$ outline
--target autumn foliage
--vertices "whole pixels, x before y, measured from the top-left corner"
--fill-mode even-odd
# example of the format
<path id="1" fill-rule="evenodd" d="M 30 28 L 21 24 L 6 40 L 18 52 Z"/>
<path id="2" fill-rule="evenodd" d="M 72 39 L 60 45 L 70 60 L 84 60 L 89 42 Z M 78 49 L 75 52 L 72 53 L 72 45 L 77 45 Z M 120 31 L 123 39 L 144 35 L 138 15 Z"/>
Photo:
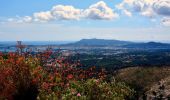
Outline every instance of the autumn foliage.
<path id="1" fill-rule="evenodd" d="M 16 52 L 6 53 L 0 53 L 0 99 L 5 100 L 36 100 L 34 99 L 41 100 L 71 100 L 89 100 L 93 99 L 102 100 L 109 100 L 114 98 L 117 100 L 128 98 L 135 92 L 123 83 L 113 81 L 115 80 L 107 81 L 107 73 L 104 69 L 96 70 L 95 66 L 90 68 L 82 69 L 80 62 L 69 62 L 66 58 L 59 55 L 59 52 L 53 52 L 49 50 L 43 52 L 39 52 L 35 54 L 31 54 L 30 52 L 27 52 L 20 54 Z"/>

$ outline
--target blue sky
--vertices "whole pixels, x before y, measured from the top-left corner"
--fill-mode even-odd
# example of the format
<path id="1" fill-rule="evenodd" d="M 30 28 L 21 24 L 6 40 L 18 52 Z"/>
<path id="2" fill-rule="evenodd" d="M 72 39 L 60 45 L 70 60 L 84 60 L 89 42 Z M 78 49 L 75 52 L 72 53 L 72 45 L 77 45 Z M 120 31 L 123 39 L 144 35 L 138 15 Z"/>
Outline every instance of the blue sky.
<path id="1" fill-rule="evenodd" d="M 170 0 L 106 0 L 102 1 L 96 0 L 26 0 L 1 0 L 0 3 L 0 41 L 14 41 L 18 40 L 29 41 L 74 41 L 79 40 L 85 38 L 92 38 L 115 39 L 121 40 L 140 41 L 158 41 L 165 42 L 170 40 Z"/>

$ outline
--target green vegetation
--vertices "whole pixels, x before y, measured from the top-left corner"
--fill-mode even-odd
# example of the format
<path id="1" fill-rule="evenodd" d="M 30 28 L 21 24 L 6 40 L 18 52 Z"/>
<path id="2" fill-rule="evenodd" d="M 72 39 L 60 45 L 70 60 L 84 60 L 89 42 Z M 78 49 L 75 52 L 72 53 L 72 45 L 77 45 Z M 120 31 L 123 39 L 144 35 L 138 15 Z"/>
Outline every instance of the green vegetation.
<path id="1" fill-rule="evenodd" d="M 113 70 L 129 67 L 133 67 L 140 66 L 140 67 L 147 66 L 151 67 L 158 66 L 156 67 L 166 66 L 170 66 L 170 50 L 162 49 L 164 50 L 138 50 L 132 49 L 128 50 L 121 49 L 117 50 L 107 49 L 108 50 L 102 49 L 96 49 L 92 50 L 79 50 L 79 52 L 86 52 L 84 53 L 76 54 L 67 59 L 71 60 L 75 60 L 79 59 L 84 67 L 92 66 L 96 66 L 97 68 L 101 68 L 103 67 L 107 69 L 108 71 Z"/>

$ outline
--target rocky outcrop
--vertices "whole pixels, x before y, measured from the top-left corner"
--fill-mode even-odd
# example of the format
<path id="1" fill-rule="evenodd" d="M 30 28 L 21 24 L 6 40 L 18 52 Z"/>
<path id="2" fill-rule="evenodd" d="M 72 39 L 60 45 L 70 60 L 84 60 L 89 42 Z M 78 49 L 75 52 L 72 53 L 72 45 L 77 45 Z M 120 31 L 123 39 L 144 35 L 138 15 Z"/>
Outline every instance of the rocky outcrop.
<path id="1" fill-rule="evenodd" d="M 145 93 L 147 100 L 170 100 L 170 77 L 166 77 L 168 78 L 163 79 L 156 84 L 151 87 L 150 90 Z"/>

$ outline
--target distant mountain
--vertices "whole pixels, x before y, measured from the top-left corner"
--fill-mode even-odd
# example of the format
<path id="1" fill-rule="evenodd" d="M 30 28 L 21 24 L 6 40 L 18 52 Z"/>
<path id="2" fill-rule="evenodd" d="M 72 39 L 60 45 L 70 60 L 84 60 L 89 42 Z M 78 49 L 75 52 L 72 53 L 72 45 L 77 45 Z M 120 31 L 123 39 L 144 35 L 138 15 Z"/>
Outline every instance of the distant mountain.
<path id="1" fill-rule="evenodd" d="M 166 43 L 152 42 L 143 43 L 141 42 L 142 43 L 137 43 L 128 41 L 114 40 L 98 39 L 82 39 L 82 40 L 72 43 L 70 43 L 62 45 L 63 46 L 72 46 L 79 47 L 83 46 L 96 47 L 96 46 L 99 47 L 117 47 L 128 48 L 132 48 L 147 49 L 153 49 L 151 48 L 156 49 L 154 48 L 158 49 L 156 48 L 161 49 L 170 49 L 170 44 Z"/>
<path id="2" fill-rule="evenodd" d="M 121 46 L 131 44 L 134 42 L 124 41 L 116 40 L 112 40 L 98 39 L 83 39 L 79 41 L 74 43 L 67 44 L 67 45 L 74 46 Z"/>
<path id="3" fill-rule="evenodd" d="M 143 43 L 141 42 L 139 43 L 127 41 L 115 40 L 99 39 L 82 39 L 82 40 L 75 42 L 64 42 L 60 41 L 62 42 L 56 41 L 23 41 L 23 44 L 29 46 L 33 47 L 40 46 L 45 46 L 52 45 L 67 47 L 67 46 L 70 47 L 68 46 L 75 47 L 93 47 L 91 48 L 96 47 L 114 47 L 112 48 L 117 47 L 122 48 L 143 49 L 170 49 L 170 44 L 166 43 L 152 42 Z M 5 48 L 14 47 L 16 46 L 16 42 L 14 41 L 11 41 L 7 42 L 0 42 L 0 48 Z"/>
<path id="4" fill-rule="evenodd" d="M 153 42 L 149 42 L 145 43 L 135 43 L 126 45 L 123 47 L 130 48 L 145 48 L 143 49 L 152 48 L 158 48 L 158 49 L 162 48 L 166 48 L 170 49 L 170 44 L 165 43 Z"/>

